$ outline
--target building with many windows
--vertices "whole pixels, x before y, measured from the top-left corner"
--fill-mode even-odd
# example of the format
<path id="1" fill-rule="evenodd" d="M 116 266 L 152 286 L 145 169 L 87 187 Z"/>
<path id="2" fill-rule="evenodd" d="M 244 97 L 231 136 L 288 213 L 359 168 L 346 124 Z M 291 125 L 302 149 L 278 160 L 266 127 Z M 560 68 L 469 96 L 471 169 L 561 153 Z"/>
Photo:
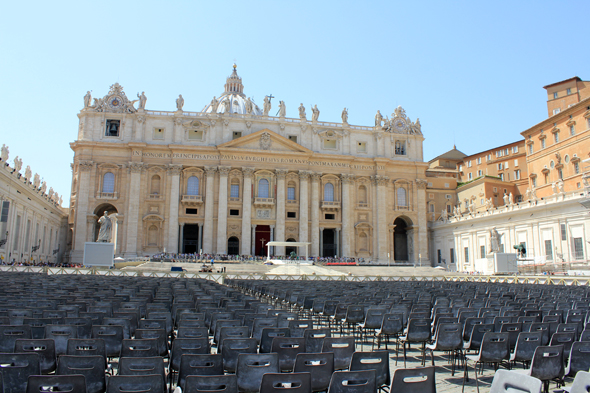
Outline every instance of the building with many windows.
<path id="1" fill-rule="evenodd" d="M 374 126 L 349 125 L 347 109 L 343 110 L 341 123 L 320 121 L 317 107 L 311 108 L 311 119 L 302 105 L 297 118 L 287 118 L 285 103 L 280 100 L 278 117 L 269 115 L 272 99 L 266 96 L 262 109 L 244 94 L 244 86 L 234 67 L 221 96 L 215 98 L 200 111 L 185 111 L 182 95 L 176 100 L 176 111 L 147 110 L 145 93 L 139 96 L 138 108 L 127 98 L 120 84 L 114 84 L 105 96 L 91 102 L 90 92 L 85 98 L 85 107 L 78 115 L 80 120 L 77 140 L 71 144 L 74 154 L 70 216 L 71 257 L 75 261 L 81 261 L 85 241 L 95 241 L 98 231 L 97 219 L 106 212 L 117 217 L 113 239 L 117 256 L 141 256 L 164 252 L 257 255 L 264 253 L 267 241 L 311 242 L 310 256 L 360 257 L 374 261 L 413 261 L 427 254 L 426 184 L 422 148 L 423 138 L 419 120 L 411 121 L 401 107 L 396 108 L 388 121 L 377 113 Z M 290 255 L 290 247 L 276 247 L 275 256 Z"/>

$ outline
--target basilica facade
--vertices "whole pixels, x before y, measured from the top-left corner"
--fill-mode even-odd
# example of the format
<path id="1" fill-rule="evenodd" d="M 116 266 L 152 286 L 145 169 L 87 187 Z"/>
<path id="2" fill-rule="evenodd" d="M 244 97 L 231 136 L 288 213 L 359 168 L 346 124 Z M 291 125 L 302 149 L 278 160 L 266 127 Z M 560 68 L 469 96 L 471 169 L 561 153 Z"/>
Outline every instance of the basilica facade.
<path id="1" fill-rule="evenodd" d="M 234 67 L 221 96 L 215 98 L 200 111 L 185 111 L 182 95 L 176 101 L 176 111 L 147 110 L 145 93 L 130 101 L 119 84 L 114 84 L 103 98 L 85 97 L 85 106 L 78 115 L 80 121 L 77 140 L 71 144 L 74 154 L 69 223 L 70 256 L 74 262 L 82 261 L 84 242 L 96 241 L 99 227 L 97 221 L 106 211 L 114 220 L 113 241 L 117 255 L 127 257 L 152 255 L 160 252 L 255 255 L 265 254 L 267 241 L 310 242 L 310 256 L 363 258 L 375 262 L 416 262 L 428 259 L 425 169 L 422 150 L 423 137 L 419 121 L 412 122 L 400 106 L 388 118 L 377 113 L 374 126 L 349 125 L 346 108 L 339 123 L 320 121 L 318 107 L 310 108 L 299 107 L 299 118 L 286 117 L 286 103 L 279 101 L 277 117 L 270 115 L 271 97 L 266 97 L 261 108 L 244 94 L 244 86 Z M 278 256 L 290 255 L 291 247 L 276 247 L 273 253 Z"/>

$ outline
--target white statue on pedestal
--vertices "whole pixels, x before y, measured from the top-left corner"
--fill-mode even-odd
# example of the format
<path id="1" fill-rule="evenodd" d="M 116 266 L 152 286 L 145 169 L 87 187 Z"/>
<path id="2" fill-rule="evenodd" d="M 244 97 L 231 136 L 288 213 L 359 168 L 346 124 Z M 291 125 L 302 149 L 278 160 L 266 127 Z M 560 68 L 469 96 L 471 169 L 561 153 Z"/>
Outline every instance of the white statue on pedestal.
<path id="1" fill-rule="evenodd" d="M 348 113 L 347 108 L 344 108 L 341 115 L 342 121 L 342 123 L 348 123 Z"/>
<path id="2" fill-rule="evenodd" d="M 86 95 L 84 97 L 84 108 L 86 108 L 90 107 L 91 101 L 91 92 L 89 91 L 87 91 Z"/>
<path id="3" fill-rule="evenodd" d="M 39 188 L 40 182 L 40 177 L 36 172 L 33 179 L 33 186 L 37 189 Z"/>
<path id="4" fill-rule="evenodd" d="M 41 185 L 40 191 L 43 195 L 44 194 L 47 188 L 46 181 L 43 181 Z"/>
<path id="5" fill-rule="evenodd" d="M 499 233 L 494 226 L 490 231 L 491 246 L 490 249 L 492 253 L 496 252 L 500 252 L 501 237 L 504 235 Z"/>
<path id="6" fill-rule="evenodd" d="M 111 241 L 112 225 L 112 221 L 108 214 L 106 210 L 103 215 L 98 221 L 99 225 L 100 223 L 100 228 L 97 240 L 97 242 L 101 242 L 110 243 Z"/>
<path id="7" fill-rule="evenodd" d="M 304 105 L 301 102 L 299 109 L 299 115 L 301 120 L 306 120 L 306 113 Z"/>
<path id="8" fill-rule="evenodd" d="M 32 172 L 30 167 L 28 164 L 25 170 L 25 174 L 24 176 L 27 180 L 28 181 L 32 180 L 31 179 Z"/>
<path id="9" fill-rule="evenodd" d="M 177 111 L 182 111 L 183 109 L 184 104 L 184 100 L 182 96 L 183 95 L 179 95 L 179 96 L 176 101 Z"/>
<path id="10" fill-rule="evenodd" d="M 147 100 L 147 97 L 146 97 L 144 92 L 142 92 L 141 95 L 137 95 L 139 99 L 139 109 L 141 110 L 145 109 L 145 105 Z"/>
<path id="11" fill-rule="evenodd" d="M 378 110 L 376 115 L 375 116 L 375 126 L 377 127 L 381 127 L 383 119 L 383 118 L 379 110 Z"/>
<path id="12" fill-rule="evenodd" d="M 211 109 L 211 113 L 217 113 L 218 105 L 219 107 L 219 102 L 216 98 L 215 95 L 212 100 L 210 105 L 212 110 Z"/>
<path id="13" fill-rule="evenodd" d="M 446 208 L 442 210 L 441 217 L 442 221 L 445 222 L 448 220 L 448 213 L 446 209 Z"/>
<path id="14" fill-rule="evenodd" d="M 279 117 L 285 117 L 286 115 L 286 106 L 284 102 L 285 101 L 280 101 L 279 104 Z"/>
<path id="15" fill-rule="evenodd" d="M 251 114 L 253 110 L 253 104 L 250 98 L 248 97 L 245 104 L 246 113 L 249 114 Z"/>
<path id="16" fill-rule="evenodd" d="M 509 205 L 510 203 L 510 202 L 508 194 L 505 193 L 503 196 L 504 205 Z"/>
<path id="17" fill-rule="evenodd" d="M 22 159 L 19 159 L 19 158 L 17 155 L 14 160 L 14 172 L 19 173 L 22 167 Z"/>
<path id="18" fill-rule="evenodd" d="M 320 112 L 318 108 L 317 109 L 317 104 L 312 107 L 312 122 L 317 122 L 319 117 Z"/>
<path id="19" fill-rule="evenodd" d="M 510 191 L 509 198 L 509 204 L 512 205 L 514 204 L 513 197 L 512 191 L 511 193 Z"/>
<path id="20" fill-rule="evenodd" d="M 271 104 L 269 96 L 265 96 L 264 100 L 263 109 L 263 114 L 264 116 L 268 116 L 269 113 L 271 108 Z"/>
<path id="21" fill-rule="evenodd" d="M 9 147 L 4 144 L 3 144 L 1 149 L 0 158 L 3 162 L 7 162 L 7 161 L 9 157 Z"/>

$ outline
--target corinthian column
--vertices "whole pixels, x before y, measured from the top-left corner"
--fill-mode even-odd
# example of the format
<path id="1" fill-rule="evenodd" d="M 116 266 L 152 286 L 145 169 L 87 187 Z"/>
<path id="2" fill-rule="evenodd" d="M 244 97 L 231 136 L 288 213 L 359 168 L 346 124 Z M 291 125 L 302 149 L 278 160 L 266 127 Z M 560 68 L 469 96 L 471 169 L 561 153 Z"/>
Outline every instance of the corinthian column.
<path id="1" fill-rule="evenodd" d="M 78 188 L 76 198 L 76 215 L 74 239 L 74 251 L 72 254 L 73 262 L 79 263 L 83 263 L 84 243 L 86 242 L 87 232 L 88 201 L 90 190 L 90 172 L 94 167 L 94 162 L 90 161 L 80 161 L 78 164 Z"/>
<path id="2" fill-rule="evenodd" d="M 319 187 L 320 173 L 312 173 L 311 176 L 312 181 L 311 202 L 311 241 L 312 245 L 311 250 L 311 256 L 320 256 L 320 245 L 319 212 Z"/>
<path id="3" fill-rule="evenodd" d="M 252 190 L 252 180 L 254 169 L 252 168 L 242 168 L 243 180 L 242 201 L 243 199 L 242 218 L 241 243 L 241 249 L 240 253 L 243 255 L 251 255 L 251 251 L 252 233 L 251 228 Z"/>
<path id="4" fill-rule="evenodd" d="M 139 204 L 140 200 L 137 196 L 137 193 L 140 188 L 141 178 L 141 173 L 144 167 L 144 164 L 140 162 L 131 162 L 128 169 L 130 176 L 128 199 L 127 221 L 127 231 L 125 253 L 123 254 L 127 257 L 137 256 L 137 234 L 139 230 Z"/>
<path id="5" fill-rule="evenodd" d="M 208 254 L 213 252 L 213 248 L 212 244 L 213 238 L 213 220 L 214 196 L 214 179 L 217 168 L 215 167 L 205 167 L 206 177 L 206 184 L 205 207 L 205 213 L 203 235 L 203 252 Z"/>
<path id="6" fill-rule="evenodd" d="M 276 241 L 285 242 L 285 181 L 286 175 L 288 171 L 283 169 L 276 169 L 277 179 L 277 192 L 276 199 L 277 197 L 276 220 L 276 228 L 275 237 Z M 285 246 L 276 246 L 276 255 L 281 256 L 285 256 Z"/>
<path id="7" fill-rule="evenodd" d="M 375 186 L 377 195 L 377 248 L 374 253 L 377 257 L 378 261 L 383 261 L 387 259 L 388 242 L 387 219 L 387 206 L 386 202 L 387 192 L 387 186 L 389 182 L 389 178 L 386 176 L 376 175 L 372 177 Z"/>
<path id="8" fill-rule="evenodd" d="M 182 165 L 169 165 L 168 172 L 171 178 L 170 185 L 170 204 L 168 226 L 168 239 L 167 252 L 174 253 L 178 253 L 178 236 L 179 232 L 178 221 L 178 213 L 180 194 L 180 184 L 179 179 L 182 168 Z"/>
<path id="9" fill-rule="evenodd" d="M 308 183 L 310 172 L 306 171 L 299 171 L 299 178 L 300 179 L 299 186 L 299 209 L 300 207 L 299 216 L 299 242 L 308 242 L 308 214 L 309 208 Z"/>
<path id="10" fill-rule="evenodd" d="M 227 221 L 228 179 L 228 175 L 231 168 L 229 167 L 218 167 L 219 175 L 219 183 L 218 206 L 217 242 L 217 254 L 227 254 Z"/>
<path id="11" fill-rule="evenodd" d="M 348 174 L 341 174 L 342 190 L 342 257 L 351 257 L 351 234 L 352 230 L 351 219 L 351 204 L 350 187 L 354 180 L 354 175 Z"/>

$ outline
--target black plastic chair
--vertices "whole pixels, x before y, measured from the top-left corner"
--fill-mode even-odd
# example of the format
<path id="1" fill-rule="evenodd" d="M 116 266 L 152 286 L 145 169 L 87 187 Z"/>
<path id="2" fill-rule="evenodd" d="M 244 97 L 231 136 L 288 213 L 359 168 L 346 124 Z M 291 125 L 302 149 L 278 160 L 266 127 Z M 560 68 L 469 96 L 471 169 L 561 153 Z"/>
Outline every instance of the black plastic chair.
<path id="1" fill-rule="evenodd" d="M 45 328 L 45 339 L 53 339 L 55 342 L 55 347 L 56 357 L 67 353 L 67 341 L 73 338 L 77 338 L 77 327 L 70 325 L 46 325 Z"/>
<path id="2" fill-rule="evenodd" d="M 576 341 L 575 337 L 576 333 L 572 332 L 555 332 L 551 337 L 550 341 L 549 346 L 564 345 L 564 357 L 569 358 L 570 353 L 572 345 Z"/>
<path id="3" fill-rule="evenodd" d="M 529 332 L 533 332 L 538 331 L 542 332 L 541 346 L 542 345 L 547 345 L 549 344 L 550 334 L 550 330 L 549 323 L 539 322 L 533 322 L 535 323 L 531 323 L 528 329 Z M 523 331 L 527 331 L 525 330 L 523 329 Z"/>
<path id="4" fill-rule="evenodd" d="M 261 333 L 259 351 L 261 353 L 267 353 L 271 352 L 272 345 L 272 341 L 277 337 L 290 337 L 290 328 L 269 327 L 262 329 Z"/>
<path id="5" fill-rule="evenodd" d="M 296 337 L 303 338 L 305 330 L 309 329 L 313 329 L 313 320 L 307 320 L 299 319 L 297 320 L 293 320 L 289 321 L 289 325 L 290 333 L 291 337 Z"/>
<path id="6" fill-rule="evenodd" d="M 528 367 L 534 355 L 535 351 L 537 347 L 542 345 L 543 331 L 536 331 L 534 332 L 521 332 L 518 336 L 514 352 L 511 354 L 510 361 L 514 363 L 517 362 L 523 362 L 523 367 Z"/>
<path id="7" fill-rule="evenodd" d="M 157 339 L 158 354 L 159 356 L 168 357 L 168 338 L 165 329 L 141 329 L 137 328 L 135 332 L 135 339 Z"/>
<path id="8" fill-rule="evenodd" d="M 55 342 L 51 339 L 18 339 L 15 343 L 15 353 L 24 353 L 33 352 L 39 355 L 41 374 L 47 374 L 51 373 L 56 370 L 57 365 L 55 349 Z"/>
<path id="9" fill-rule="evenodd" d="M 4 365 L 0 368 L 4 389 L 4 393 L 21 393 L 26 391 L 28 377 L 32 375 L 40 375 L 41 373 L 39 359 L 39 355 L 35 353 L 22 353 L 18 354 L 10 353 L 0 353 L 0 364 Z"/>
<path id="10" fill-rule="evenodd" d="M 433 365 L 433 367 L 402 369 L 398 369 L 394 371 L 393 377 L 390 388 L 390 392 L 419 393 L 436 393 L 435 368 Z"/>
<path id="11" fill-rule="evenodd" d="M 331 336 L 331 330 L 327 328 L 318 328 L 314 329 L 307 329 L 304 331 L 305 347 L 305 352 L 314 353 L 321 352 L 323 344 L 324 339 Z"/>
<path id="12" fill-rule="evenodd" d="M 92 332 L 92 326 L 93 324 L 92 319 L 88 318 L 76 317 L 65 317 L 64 320 L 64 324 L 69 325 L 75 326 L 77 329 L 77 338 L 86 339 L 91 338 Z"/>
<path id="13" fill-rule="evenodd" d="M 53 392 L 58 392 L 87 393 L 85 378 L 83 375 L 48 375 L 42 376 L 34 375 L 29 377 L 26 386 L 26 393 Z"/>
<path id="14" fill-rule="evenodd" d="M 122 357 L 119 359 L 118 374 L 121 375 L 161 375 L 163 381 L 166 385 L 166 372 L 163 358 L 159 356 L 154 357 L 138 358 L 132 358 Z"/>
<path id="15" fill-rule="evenodd" d="M 138 375 L 128 376 L 118 375 L 110 377 L 107 386 L 106 393 L 135 393 L 139 392 L 144 393 L 165 393 L 166 387 L 160 375 L 153 374 L 155 375 Z"/>
<path id="16" fill-rule="evenodd" d="M 209 354 L 210 350 L 208 338 L 192 339 L 177 338 L 173 341 L 170 355 L 170 359 L 169 368 L 172 373 L 179 370 L 180 366 L 181 356 L 187 354 Z"/>
<path id="17" fill-rule="evenodd" d="M 237 378 L 235 374 L 229 375 L 205 376 L 187 376 L 184 385 L 183 393 L 238 393 L 238 389 Z"/>
<path id="18" fill-rule="evenodd" d="M 369 332 L 371 332 L 372 343 L 374 343 L 376 330 L 381 328 L 383 320 L 387 310 L 380 308 L 369 308 L 366 313 L 364 321 L 357 326 L 360 332 L 360 339 L 363 343 L 363 334 L 366 341 Z"/>
<path id="19" fill-rule="evenodd" d="M 67 344 L 66 355 L 82 356 L 86 356 L 99 355 L 104 357 L 106 363 L 107 359 L 105 342 L 101 339 L 69 339 Z"/>
<path id="20" fill-rule="evenodd" d="M 59 324 L 63 322 L 63 320 L 50 318 L 33 318 L 25 317 L 23 320 L 23 325 L 27 325 L 31 326 L 31 334 L 33 339 L 41 339 L 45 338 L 45 326 L 53 324 Z"/>
<path id="21" fill-rule="evenodd" d="M 388 387 L 391 381 L 390 376 L 389 353 L 388 351 L 375 351 L 371 352 L 354 352 L 352 358 L 350 365 L 350 371 L 362 371 L 371 369 L 375 370 L 376 384 L 378 388 Z"/>
<path id="22" fill-rule="evenodd" d="M 455 364 L 458 355 L 459 362 L 463 359 L 463 342 L 462 338 L 463 334 L 463 325 L 460 323 L 442 323 L 437 330 L 437 335 L 433 344 L 426 345 L 426 349 L 430 350 L 432 366 L 435 366 L 433 350 L 442 351 L 448 351 L 450 354 L 450 359 L 452 366 L 452 376 L 454 376 Z"/>
<path id="23" fill-rule="evenodd" d="M 277 327 L 277 318 L 270 318 L 266 317 L 264 318 L 260 318 L 254 319 L 252 329 L 251 337 L 256 339 L 259 344 L 260 342 L 263 328 L 268 328 Z"/>
<path id="24" fill-rule="evenodd" d="M 178 373 L 178 380 L 177 385 L 184 389 L 186 377 L 193 375 L 207 375 L 211 376 L 224 374 L 223 367 L 223 360 L 221 354 L 207 354 L 201 355 L 185 354 L 181 356 L 179 372 Z"/>
<path id="25" fill-rule="evenodd" d="M 503 361 L 508 361 L 510 357 L 510 352 L 509 333 L 505 332 L 486 332 L 483 337 L 479 353 L 476 355 L 466 355 L 465 357 L 464 374 L 462 392 L 464 389 L 465 382 L 468 378 L 468 360 L 474 361 L 474 370 L 477 389 L 479 393 L 479 383 L 477 375 L 477 368 L 478 364 L 493 364 L 496 370 Z"/>
<path id="26" fill-rule="evenodd" d="M 372 393 L 377 391 L 375 372 L 372 368 L 371 370 L 359 371 L 337 371 L 333 373 L 330 382 L 328 393 Z"/>
<path id="27" fill-rule="evenodd" d="M 99 338 L 104 340 L 106 353 L 108 358 L 116 358 L 120 356 L 121 347 L 123 338 L 123 327 L 116 325 L 100 325 L 94 326 L 93 324 L 92 331 L 92 338 Z"/>
<path id="28" fill-rule="evenodd" d="M 309 393 L 311 390 L 311 375 L 305 371 L 300 373 L 267 373 L 263 374 L 260 387 L 260 392 L 269 393 L 277 392 L 278 393 L 282 392 L 287 393 Z"/>
<path id="29" fill-rule="evenodd" d="M 531 363 L 531 367 L 527 370 L 519 370 L 520 373 L 537 378 L 543 382 L 543 392 L 548 393 L 549 391 L 549 382 L 555 380 L 558 388 L 560 384 L 563 384 L 564 371 L 564 345 L 557 345 L 555 346 L 539 346 L 536 350 Z"/>
<path id="30" fill-rule="evenodd" d="M 59 358 L 56 374 L 61 375 L 73 376 L 74 375 L 84 375 L 86 390 L 89 393 L 97 393 L 104 392 L 106 387 L 105 374 L 106 363 L 104 357 L 100 355 L 88 356 L 78 356 L 62 355 Z"/>
<path id="31" fill-rule="evenodd" d="M 159 352 L 158 343 L 157 339 L 123 339 L 122 342 L 120 357 L 149 357 L 160 356 Z"/>
<path id="32" fill-rule="evenodd" d="M 14 353 L 15 343 L 17 339 L 32 339 L 32 330 L 30 325 L 0 325 L 0 353 Z"/>
<path id="33" fill-rule="evenodd" d="M 353 354 L 355 351 L 355 339 L 351 336 L 345 336 L 341 337 L 328 337 L 323 340 L 322 352 L 334 352 L 334 370 L 340 370 L 349 369 L 350 364 Z"/>
<path id="34" fill-rule="evenodd" d="M 278 354 L 279 362 L 279 370 L 284 371 L 291 372 L 294 367 L 297 354 L 305 352 L 305 338 L 301 337 L 275 337 L 272 342 L 271 348 L 271 352 Z"/>
<path id="35" fill-rule="evenodd" d="M 308 372 L 311 376 L 311 388 L 312 392 L 325 391 L 328 389 L 332 375 L 334 371 L 334 354 L 329 352 L 323 353 L 297 353 L 294 370 L 295 373 Z"/>
<path id="36" fill-rule="evenodd" d="M 279 361 L 277 353 L 259 354 L 252 354 L 240 353 L 238 357 L 236 372 L 238 387 L 240 392 L 249 393 L 254 393 L 260 391 L 261 382 L 264 374 L 269 373 L 279 373 Z"/>
<path id="37" fill-rule="evenodd" d="M 474 350 L 479 351 L 485 333 L 490 332 L 494 332 L 494 324 L 477 324 L 479 325 L 474 325 L 471 334 L 469 341 L 464 343 L 464 350 L 469 351 Z"/>
<path id="38" fill-rule="evenodd" d="M 228 339 L 224 340 L 222 351 L 222 355 L 224 367 L 224 371 L 225 370 L 231 373 L 236 371 L 237 365 L 238 355 L 242 353 L 252 354 L 256 354 L 258 348 L 256 340 L 252 338 L 245 338 L 243 339 Z"/>
<path id="39" fill-rule="evenodd" d="M 404 369 L 406 366 L 407 353 L 406 350 L 406 345 L 411 345 L 411 343 L 417 343 L 421 344 L 422 360 L 422 367 L 425 363 L 425 347 L 426 343 L 431 339 L 431 327 L 429 319 L 409 319 L 407 331 L 406 336 L 400 337 L 399 340 L 403 345 L 404 359 Z"/>

